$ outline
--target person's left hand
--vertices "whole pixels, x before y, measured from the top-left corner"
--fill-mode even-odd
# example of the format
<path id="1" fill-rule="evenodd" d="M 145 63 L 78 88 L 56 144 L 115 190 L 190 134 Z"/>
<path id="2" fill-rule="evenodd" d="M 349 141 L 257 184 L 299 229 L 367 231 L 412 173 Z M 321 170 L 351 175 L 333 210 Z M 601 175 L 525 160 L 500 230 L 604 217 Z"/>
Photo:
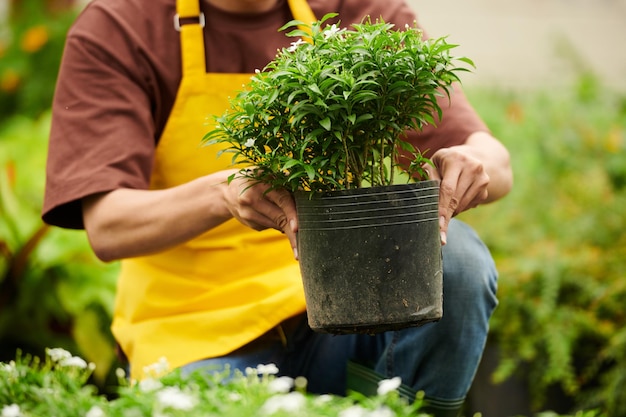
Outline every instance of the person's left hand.
<path id="1" fill-rule="evenodd" d="M 489 194 L 487 189 L 490 182 L 490 178 L 481 160 L 474 156 L 471 148 L 466 145 L 462 145 L 438 150 L 430 159 L 435 167 L 426 164 L 425 169 L 430 179 L 440 180 L 439 207 L 439 221 L 442 245 L 446 245 L 448 225 L 452 217 L 464 211 L 475 207 L 487 201 Z"/>

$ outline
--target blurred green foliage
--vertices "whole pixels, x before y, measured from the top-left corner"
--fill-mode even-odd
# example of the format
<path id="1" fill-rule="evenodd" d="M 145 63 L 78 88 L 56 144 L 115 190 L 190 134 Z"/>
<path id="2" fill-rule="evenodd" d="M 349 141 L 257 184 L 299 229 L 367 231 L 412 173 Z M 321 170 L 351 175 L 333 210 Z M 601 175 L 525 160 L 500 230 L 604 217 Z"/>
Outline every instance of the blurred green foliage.
<path id="1" fill-rule="evenodd" d="M 0 31 L 0 312 L 0 359 L 14 358 L 16 348 L 35 354 L 42 354 L 45 347 L 60 346 L 79 354 L 99 365 L 94 375 L 97 382 L 104 382 L 115 360 L 113 339 L 109 329 L 111 319 L 117 264 L 105 265 L 97 261 L 90 249 L 84 233 L 48 228 L 40 219 L 45 173 L 45 160 L 50 119 L 49 112 L 67 30 L 79 10 L 67 7 L 72 3 L 50 0 L 22 0 L 10 3 L 9 13 Z"/>
<path id="2" fill-rule="evenodd" d="M 97 383 L 104 383 L 116 361 L 113 340 L 109 327 L 111 318 L 118 265 L 100 263 L 92 253 L 84 233 L 47 227 L 40 219 L 45 173 L 46 146 L 50 120 L 49 113 L 45 113 L 38 119 L 15 116 L 0 125 L 0 360 L 7 360 L 14 357 L 17 348 L 35 354 L 43 354 L 45 347 L 62 347 L 82 356 L 97 365 L 94 376 Z"/>
<path id="3" fill-rule="evenodd" d="M 534 409 L 539 410 L 545 403 L 551 387 L 558 386 L 579 407 L 600 407 L 612 416 L 626 416 L 626 284 L 626 108 L 626 97 L 613 91 L 589 74 L 583 74 L 576 86 L 569 91 L 505 92 L 482 89 L 468 94 L 496 136 L 500 138 L 511 152 L 515 181 L 513 192 L 500 202 L 465 214 L 461 217 L 475 225 L 494 254 L 500 273 L 499 296 L 500 302 L 492 321 L 491 340 L 498 346 L 502 356 L 494 377 L 494 381 L 503 381 L 517 373 L 526 373 Z"/>
<path id="4" fill-rule="evenodd" d="M 22 0 L 13 3 L 14 6 L 8 16 L 7 25 L 0 32 L 0 123 L 15 114 L 37 117 L 50 107 L 67 30 L 76 15 L 77 10 L 64 8 L 56 9 L 44 0 Z"/>

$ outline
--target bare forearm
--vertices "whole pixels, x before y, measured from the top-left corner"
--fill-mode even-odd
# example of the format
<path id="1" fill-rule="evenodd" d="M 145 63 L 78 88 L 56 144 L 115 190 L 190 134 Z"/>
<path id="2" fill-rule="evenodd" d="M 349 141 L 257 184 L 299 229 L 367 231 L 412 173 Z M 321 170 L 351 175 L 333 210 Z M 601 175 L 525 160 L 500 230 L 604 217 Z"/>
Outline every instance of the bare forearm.
<path id="1" fill-rule="evenodd" d="M 163 250 L 186 241 L 222 223 L 232 217 L 223 203 L 224 174 L 200 178 L 180 186 L 164 190 L 144 190 L 120 189 L 86 198 L 83 203 L 84 223 L 92 246 L 97 256 L 104 261 L 149 254 Z"/>
<path id="2" fill-rule="evenodd" d="M 489 177 L 488 192 L 487 199 L 482 203 L 487 203 L 495 201 L 503 197 L 510 192 L 513 184 L 513 176 L 510 163 L 510 156 L 508 151 L 501 143 L 486 132 L 476 132 L 468 138 L 465 145 L 471 148 L 473 153 L 476 158 L 482 161 L 485 171 Z"/>

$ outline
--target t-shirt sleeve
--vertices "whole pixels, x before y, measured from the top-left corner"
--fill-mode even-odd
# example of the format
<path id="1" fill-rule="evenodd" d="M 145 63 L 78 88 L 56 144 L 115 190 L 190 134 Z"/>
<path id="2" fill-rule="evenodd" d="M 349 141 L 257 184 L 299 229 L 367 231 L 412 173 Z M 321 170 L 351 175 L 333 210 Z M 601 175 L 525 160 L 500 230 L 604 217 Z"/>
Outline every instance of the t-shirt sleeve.
<path id="1" fill-rule="evenodd" d="M 86 196 L 123 187 L 142 189 L 148 188 L 155 142 L 154 122 L 151 110 L 153 107 L 148 79 L 141 53 L 125 31 L 120 29 L 114 19 L 99 9 L 87 7 L 68 34 L 58 78 L 52 110 L 52 117 L 46 173 L 46 183 L 42 219 L 49 224 L 69 228 L 83 228 L 81 199 Z"/>

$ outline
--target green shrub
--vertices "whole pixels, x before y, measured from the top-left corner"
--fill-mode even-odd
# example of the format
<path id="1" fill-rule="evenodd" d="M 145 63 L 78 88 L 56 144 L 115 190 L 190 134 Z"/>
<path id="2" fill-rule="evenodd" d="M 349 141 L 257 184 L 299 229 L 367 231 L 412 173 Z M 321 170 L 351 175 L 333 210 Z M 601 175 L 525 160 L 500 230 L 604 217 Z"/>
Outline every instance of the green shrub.
<path id="1" fill-rule="evenodd" d="M 491 340 L 499 346 L 502 357 L 494 376 L 494 381 L 503 381 L 522 369 L 528 372 L 528 384 L 535 410 L 543 406 L 548 388 L 557 385 L 575 401 L 577 407 L 599 406 L 613 416 L 626 415 L 626 392 L 623 388 L 626 377 L 626 240 L 626 189 L 624 180 L 626 171 L 626 99 L 603 88 L 597 81 L 583 76 L 580 84 L 570 91 L 549 91 L 518 93 L 480 90 L 470 93 L 471 98 L 495 133 L 511 151 L 516 183 L 511 195 L 496 204 L 461 216 L 471 223 L 477 224 L 482 236 L 494 254 L 500 273 L 499 296 L 500 302 L 492 321 Z"/>

